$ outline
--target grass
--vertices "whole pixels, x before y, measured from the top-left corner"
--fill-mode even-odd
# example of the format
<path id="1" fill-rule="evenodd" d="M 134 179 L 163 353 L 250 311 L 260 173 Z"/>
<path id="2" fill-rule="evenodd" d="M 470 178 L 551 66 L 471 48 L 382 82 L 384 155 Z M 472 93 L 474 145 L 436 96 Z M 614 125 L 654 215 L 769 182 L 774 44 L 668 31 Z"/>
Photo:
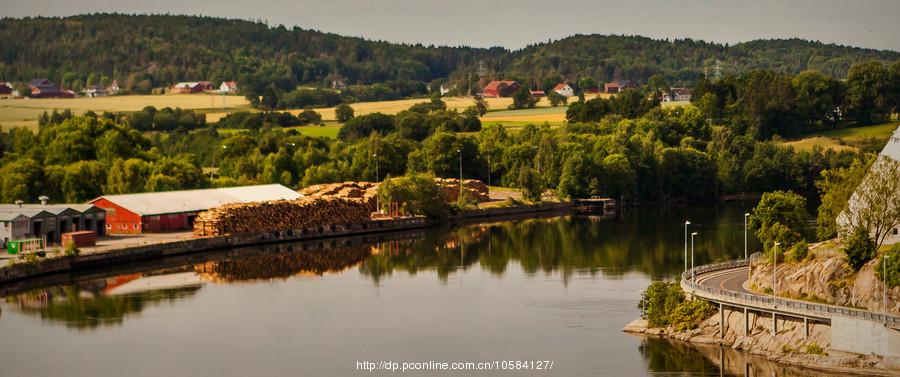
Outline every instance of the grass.
<path id="1" fill-rule="evenodd" d="M 819 146 L 825 149 L 831 149 L 836 151 L 847 150 L 856 150 L 874 142 L 883 145 L 898 126 L 898 122 L 895 120 L 888 122 L 875 125 L 859 127 L 844 128 L 813 133 L 805 135 L 800 139 L 785 142 L 785 145 L 791 146 L 798 150 L 810 150 L 815 146 Z"/>
<path id="2" fill-rule="evenodd" d="M 69 109 L 78 115 L 90 110 L 99 113 L 105 112 L 138 111 L 147 106 L 153 106 L 159 108 L 167 107 L 197 110 L 204 112 L 210 112 L 214 110 L 224 115 L 223 108 L 228 112 L 250 107 L 247 101 L 243 96 L 227 96 L 203 94 L 173 94 L 169 95 L 130 95 L 90 98 L 81 97 L 70 99 L 8 99 L 0 100 L 0 124 L 3 128 L 22 127 L 36 127 L 39 116 L 45 111 L 62 110 Z"/>

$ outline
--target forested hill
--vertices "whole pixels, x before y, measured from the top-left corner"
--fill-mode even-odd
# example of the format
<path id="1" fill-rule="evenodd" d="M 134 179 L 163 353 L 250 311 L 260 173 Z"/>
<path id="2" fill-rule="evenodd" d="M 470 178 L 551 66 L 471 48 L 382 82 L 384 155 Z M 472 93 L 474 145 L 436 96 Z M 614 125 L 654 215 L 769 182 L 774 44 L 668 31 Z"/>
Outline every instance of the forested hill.
<path id="1" fill-rule="evenodd" d="M 396 83 L 426 83 L 446 78 L 468 88 L 481 61 L 489 77 L 510 77 L 533 83 L 549 80 L 577 80 L 588 75 L 601 82 L 617 78 L 644 81 L 655 73 L 662 73 L 674 82 L 699 78 L 707 67 L 712 75 L 717 59 L 724 74 L 741 73 L 751 69 L 760 68 L 793 74 L 806 69 L 816 69 L 836 77 L 844 77 L 852 63 L 873 59 L 892 61 L 900 60 L 900 53 L 825 44 L 800 40 L 760 40 L 731 46 L 692 40 L 666 41 L 634 36 L 575 36 L 514 51 L 497 48 L 440 47 L 390 43 L 343 36 L 298 28 L 272 27 L 257 22 L 193 16 L 96 14 L 61 18 L 3 18 L 0 25 L 0 81 L 22 81 L 37 77 L 47 77 L 67 87 L 116 78 L 125 89 L 142 92 L 185 80 L 237 80 L 247 92 L 260 93 L 272 84 L 278 91 L 289 91 L 299 85 L 327 86 L 335 79 L 349 84 Z"/>

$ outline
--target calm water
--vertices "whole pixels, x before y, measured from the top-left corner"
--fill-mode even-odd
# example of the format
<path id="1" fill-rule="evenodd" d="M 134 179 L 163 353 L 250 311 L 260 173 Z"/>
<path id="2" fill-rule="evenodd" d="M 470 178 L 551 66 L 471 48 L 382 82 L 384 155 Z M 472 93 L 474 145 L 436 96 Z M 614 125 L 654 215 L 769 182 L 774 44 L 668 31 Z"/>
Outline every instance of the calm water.
<path id="1" fill-rule="evenodd" d="M 756 375 L 818 375 L 786 368 L 719 347 L 699 347 L 624 334 L 620 328 L 640 315 L 636 306 L 641 291 L 654 279 L 674 278 L 683 268 L 683 220 L 690 217 L 701 234 L 696 245 L 697 264 L 743 255 L 742 204 L 706 208 L 631 211 L 618 218 L 553 217 L 448 227 L 410 233 L 233 250 L 155 262 L 154 266 L 44 279 L 27 285 L 0 288 L 5 300 L 0 305 L 0 376 L 321 376 L 389 375 L 357 370 L 357 361 L 435 361 L 552 360 L 553 371 L 457 372 L 409 372 L 402 375 L 556 375 L 560 376 L 745 375 L 748 368 Z"/>

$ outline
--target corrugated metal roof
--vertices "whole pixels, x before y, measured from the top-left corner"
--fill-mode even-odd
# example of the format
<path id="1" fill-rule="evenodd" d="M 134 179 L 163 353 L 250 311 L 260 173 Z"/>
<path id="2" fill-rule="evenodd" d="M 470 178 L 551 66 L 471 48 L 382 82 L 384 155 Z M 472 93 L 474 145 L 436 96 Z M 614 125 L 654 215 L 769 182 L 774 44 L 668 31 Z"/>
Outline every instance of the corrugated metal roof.
<path id="1" fill-rule="evenodd" d="M 15 212 L 23 209 L 34 210 L 42 210 L 55 215 L 58 215 L 63 212 L 70 209 L 80 213 L 83 213 L 93 208 L 98 208 L 91 204 L 45 204 L 47 205 L 39 204 L 24 204 L 20 206 L 16 204 L 0 204 L 0 211 L 8 211 Z"/>
<path id="2" fill-rule="evenodd" d="M 0 218 L 3 218 L 6 222 L 20 215 L 23 215 L 30 218 L 41 216 L 45 217 L 48 216 L 56 216 L 52 213 L 41 209 L 27 208 L 19 208 L 15 205 L 2 204 L 4 205 L 0 205 Z M 17 208 L 12 208 L 9 206 L 14 206 Z"/>
<path id="3" fill-rule="evenodd" d="M 141 216 L 173 213 L 203 211 L 221 205 L 231 203 L 239 203 L 285 199 L 289 200 L 299 198 L 301 195 L 295 191 L 280 184 L 263 185 L 221 188 L 173 191 L 115 195 L 108 195 L 92 200 L 106 199 Z"/>

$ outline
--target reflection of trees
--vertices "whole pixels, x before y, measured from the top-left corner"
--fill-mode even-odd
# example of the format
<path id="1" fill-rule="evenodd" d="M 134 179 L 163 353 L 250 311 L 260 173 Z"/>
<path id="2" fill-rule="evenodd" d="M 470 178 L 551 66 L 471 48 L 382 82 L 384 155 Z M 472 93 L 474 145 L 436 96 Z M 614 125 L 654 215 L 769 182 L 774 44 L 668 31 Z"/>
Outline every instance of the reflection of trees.
<path id="1" fill-rule="evenodd" d="M 718 375 L 719 370 L 717 366 L 708 359 L 697 349 L 686 344 L 669 342 L 667 339 L 645 337 L 642 340 L 639 351 L 647 363 L 649 371 L 657 373 L 670 373 L 674 371 L 688 372 L 699 375 Z"/>
<path id="2" fill-rule="evenodd" d="M 353 266 L 366 259 L 371 254 L 371 246 L 367 245 L 350 246 L 277 252 L 246 256 L 239 256 L 229 260 L 208 262 L 193 266 L 195 271 L 203 280 L 218 282 L 227 282 L 281 279 L 303 273 L 318 275 L 328 272 L 337 272 Z"/>
<path id="3" fill-rule="evenodd" d="M 170 303 L 180 299 L 192 296 L 202 287 L 198 285 L 169 289 L 146 291 L 124 295 L 104 295 L 97 289 L 96 285 L 88 287 L 70 285 L 38 290 L 14 296 L 8 297 L 7 301 L 17 303 L 16 307 L 23 313 L 31 315 L 38 315 L 44 320 L 63 323 L 68 327 L 80 329 L 93 329 L 103 325 L 120 325 L 129 314 L 139 313 L 149 306 L 164 303 Z"/>
<path id="4" fill-rule="evenodd" d="M 630 212 L 621 218 L 597 220 L 580 217 L 563 217 L 522 220 L 465 226 L 447 231 L 434 231 L 421 238 L 380 244 L 378 250 L 386 250 L 365 261 L 360 267 L 361 272 L 376 281 L 398 270 L 413 274 L 423 269 L 434 270 L 442 281 L 453 271 L 478 263 L 486 270 L 501 276 L 511 261 L 516 261 L 527 274 L 560 272 L 565 282 L 575 272 L 593 274 L 603 270 L 605 274 L 615 276 L 637 270 L 655 277 L 675 277 L 683 267 L 683 254 L 684 240 L 682 224 L 686 216 L 683 210 L 666 210 L 644 209 Z M 705 207 L 688 215 L 696 225 L 693 230 L 701 233 L 695 245 L 695 259 L 698 264 L 738 256 L 743 251 L 743 209 L 736 205 L 715 207 Z M 751 248 L 755 245 L 755 240 L 751 240 Z"/>

